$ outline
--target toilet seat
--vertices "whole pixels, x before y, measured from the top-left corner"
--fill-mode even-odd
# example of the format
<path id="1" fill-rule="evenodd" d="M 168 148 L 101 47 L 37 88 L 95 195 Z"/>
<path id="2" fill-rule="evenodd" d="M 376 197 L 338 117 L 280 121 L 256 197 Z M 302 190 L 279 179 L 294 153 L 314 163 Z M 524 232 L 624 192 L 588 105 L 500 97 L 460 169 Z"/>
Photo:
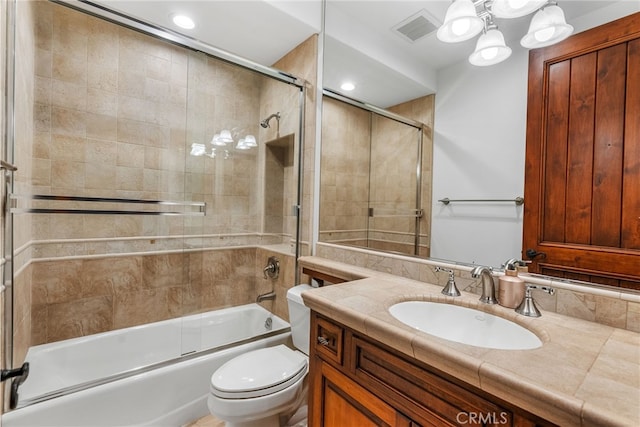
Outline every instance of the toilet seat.
<path id="1" fill-rule="evenodd" d="M 221 398 L 241 399 L 264 396 L 283 390 L 295 383 L 306 375 L 308 368 L 307 358 L 302 353 L 292 350 L 284 345 L 277 346 L 251 351 L 235 358 L 222 365 L 211 377 L 211 393 Z"/>

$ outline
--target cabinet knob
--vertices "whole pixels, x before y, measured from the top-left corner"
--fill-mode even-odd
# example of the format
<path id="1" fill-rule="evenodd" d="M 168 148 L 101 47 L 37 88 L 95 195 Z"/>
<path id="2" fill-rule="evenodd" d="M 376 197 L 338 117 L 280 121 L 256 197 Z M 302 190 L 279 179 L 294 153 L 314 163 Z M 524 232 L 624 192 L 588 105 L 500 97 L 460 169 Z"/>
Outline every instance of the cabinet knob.
<path id="1" fill-rule="evenodd" d="M 329 340 L 327 338 L 320 336 L 318 336 L 317 339 L 318 343 L 324 346 L 328 346 L 329 344 Z"/>

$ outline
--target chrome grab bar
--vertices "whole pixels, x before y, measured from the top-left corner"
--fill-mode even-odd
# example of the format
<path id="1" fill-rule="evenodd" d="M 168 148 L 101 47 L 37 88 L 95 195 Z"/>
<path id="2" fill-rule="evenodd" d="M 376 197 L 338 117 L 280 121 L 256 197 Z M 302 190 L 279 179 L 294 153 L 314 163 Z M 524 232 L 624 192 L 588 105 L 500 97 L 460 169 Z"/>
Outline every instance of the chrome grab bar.
<path id="1" fill-rule="evenodd" d="M 368 217 L 405 217 L 418 218 L 422 218 L 423 214 L 423 209 L 408 209 L 412 213 L 404 214 L 382 213 L 375 213 L 375 211 L 380 211 L 384 212 L 386 210 L 382 208 L 375 208 L 369 208 L 368 213 Z"/>
<path id="2" fill-rule="evenodd" d="M 11 213 L 32 213 L 39 214 L 43 213 L 56 214 L 96 214 L 119 215 L 154 215 L 177 216 L 202 216 L 206 215 L 206 203 L 202 202 L 149 200 L 139 199 L 109 198 L 78 196 L 39 195 L 11 195 L 12 200 L 22 199 L 33 200 L 41 200 L 63 202 L 83 202 L 106 203 L 138 204 L 158 206 L 178 206 L 198 208 L 198 211 L 185 212 L 175 211 L 151 211 L 129 210 L 115 210 L 81 209 L 41 208 L 23 208 L 11 207 Z"/>
<path id="3" fill-rule="evenodd" d="M 444 198 L 437 201 L 447 205 L 453 202 L 510 202 L 514 203 L 519 206 L 524 204 L 524 197 L 517 197 L 513 199 L 454 199 Z"/>

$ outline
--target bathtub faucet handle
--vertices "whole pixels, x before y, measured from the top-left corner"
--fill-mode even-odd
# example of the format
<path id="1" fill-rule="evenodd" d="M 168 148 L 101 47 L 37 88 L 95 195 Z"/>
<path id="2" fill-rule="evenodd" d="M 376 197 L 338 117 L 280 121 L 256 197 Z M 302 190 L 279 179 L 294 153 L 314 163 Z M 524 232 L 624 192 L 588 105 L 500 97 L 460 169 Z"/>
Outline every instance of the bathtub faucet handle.
<path id="1" fill-rule="evenodd" d="M 263 269 L 264 279 L 268 279 L 269 278 L 273 279 L 277 279 L 279 275 L 280 264 L 278 258 L 274 256 L 270 256 L 268 260 L 267 266 Z"/>

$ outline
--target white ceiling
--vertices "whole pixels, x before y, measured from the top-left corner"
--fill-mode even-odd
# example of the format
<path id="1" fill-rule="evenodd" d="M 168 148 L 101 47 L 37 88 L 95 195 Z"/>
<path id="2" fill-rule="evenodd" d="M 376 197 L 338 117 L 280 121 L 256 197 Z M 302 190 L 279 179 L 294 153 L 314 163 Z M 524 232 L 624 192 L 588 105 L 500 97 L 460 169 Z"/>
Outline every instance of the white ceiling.
<path id="1" fill-rule="evenodd" d="M 437 91 L 437 70 L 465 60 L 475 47 L 476 38 L 456 45 L 439 42 L 433 33 L 412 43 L 393 31 L 393 27 L 417 13 L 426 13 L 437 21 L 442 21 L 450 0 L 327 0 L 325 21 L 326 35 L 324 50 L 324 87 L 336 89 L 345 78 L 353 80 L 358 87 L 348 95 L 384 108 L 391 105 Z M 96 2 L 142 20 L 173 29 L 222 49 L 265 65 L 272 65 L 285 54 L 310 36 L 320 31 L 322 4 L 320 0 L 123 0 L 102 0 Z M 640 0 L 560 0 L 559 4 L 565 12 L 567 21 L 576 27 L 576 32 L 588 28 L 591 21 L 588 17 L 594 14 L 609 14 L 611 20 L 640 10 Z M 497 20 L 498 25 L 511 49 L 521 49 L 519 39 L 526 33 L 531 16 L 509 20 Z M 196 22 L 195 30 L 180 30 L 171 22 L 170 15 L 179 12 L 192 16 Z"/>

